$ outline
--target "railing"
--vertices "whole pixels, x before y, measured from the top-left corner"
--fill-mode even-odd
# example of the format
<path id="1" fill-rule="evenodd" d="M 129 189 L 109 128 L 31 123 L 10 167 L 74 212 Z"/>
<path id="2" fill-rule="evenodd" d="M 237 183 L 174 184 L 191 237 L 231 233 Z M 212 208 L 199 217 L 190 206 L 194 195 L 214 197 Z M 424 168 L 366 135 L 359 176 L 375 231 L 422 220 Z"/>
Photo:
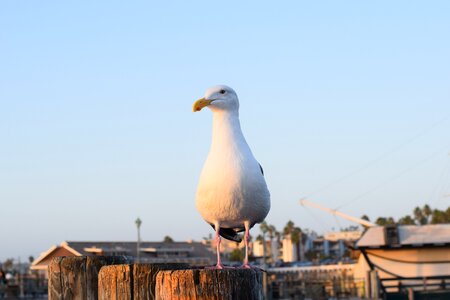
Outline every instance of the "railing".
<path id="1" fill-rule="evenodd" d="M 380 282 L 384 288 L 387 293 L 398 293 L 407 291 L 408 289 L 412 289 L 416 291 L 445 290 L 450 288 L 450 276 L 435 276 L 431 277 L 420 277 L 398 278 L 386 278 L 380 279 Z"/>
<path id="2" fill-rule="evenodd" d="M 269 289 L 273 299 L 282 299 L 284 298 L 297 299 L 309 298 L 316 299 L 352 297 L 363 297 L 365 294 L 365 280 L 353 277 L 354 264 L 341 264 L 339 265 L 328 265 L 300 267 L 271 268 L 268 270 L 269 276 Z"/>
<path id="3" fill-rule="evenodd" d="M 355 267 L 355 264 L 336 264 L 334 265 L 329 265 L 307 266 L 303 266 L 283 267 L 279 267 L 271 268 L 267 269 L 272 273 L 303 272 L 320 272 L 324 271 L 329 272 L 340 272 L 344 271 L 349 272 L 353 272 Z"/>

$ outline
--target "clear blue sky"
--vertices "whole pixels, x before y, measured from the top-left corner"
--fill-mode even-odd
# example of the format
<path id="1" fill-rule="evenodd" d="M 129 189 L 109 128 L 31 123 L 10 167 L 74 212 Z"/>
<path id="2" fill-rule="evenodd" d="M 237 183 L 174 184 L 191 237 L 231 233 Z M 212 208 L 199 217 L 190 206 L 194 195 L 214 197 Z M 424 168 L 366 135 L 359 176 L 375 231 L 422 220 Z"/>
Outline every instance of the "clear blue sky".
<path id="1" fill-rule="evenodd" d="M 0 2 L 0 206 L 0 258 L 35 255 L 64 240 L 134 240 L 136 235 L 134 221 L 138 216 L 143 220 L 142 237 L 146 240 L 162 240 L 166 234 L 177 240 L 198 239 L 213 232 L 196 211 L 194 201 L 197 180 L 209 148 L 211 128 L 211 112 L 191 113 L 191 105 L 211 85 L 228 84 L 240 95 L 242 128 L 255 155 L 264 167 L 272 198 L 272 209 L 266 221 L 281 229 L 290 218 L 299 226 L 322 232 L 350 224 L 316 210 L 302 208 L 297 201 L 303 197 L 358 217 L 362 215 L 399 217 L 411 212 L 414 206 L 426 204 L 442 209 L 450 204 L 450 181 L 450 1 L 307 1 L 228 3 L 180 1 L 158 4 L 147 1 L 5 1 Z"/>

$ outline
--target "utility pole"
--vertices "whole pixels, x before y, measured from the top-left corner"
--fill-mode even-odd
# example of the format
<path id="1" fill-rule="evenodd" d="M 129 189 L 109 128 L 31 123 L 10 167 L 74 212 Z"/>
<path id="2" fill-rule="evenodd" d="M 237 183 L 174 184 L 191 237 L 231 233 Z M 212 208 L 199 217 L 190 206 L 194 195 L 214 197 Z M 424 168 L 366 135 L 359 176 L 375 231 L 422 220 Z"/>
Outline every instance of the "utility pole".
<path id="1" fill-rule="evenodd" d="M 267 299 L 268 291 L 268 285 L 267 276 L 267 272 L 263 272 L 263 299 Z M 265 270 L 267 269 L 266 256 L 266 241 L 265 236 L 266 232 L 264 231 L 262 232 L 263 240 L 263 270 Z"/>
<path id="2" fill-rule="evenodd" d="M 24 298 L 24 287 L 23 280 L 22 267 L 20 257 L 19 255 L 18 260 L 18 275 L 19 291 L 20 291 L 19 296 L 20 298 Z"/>
<path id="3" fill-rule="evenodd" d="M 140 263 L 140 227 L 142 223 L 141 219 L 138 217 L 135 222 L 135 223 L 137 227 L 137 263 Z"/>

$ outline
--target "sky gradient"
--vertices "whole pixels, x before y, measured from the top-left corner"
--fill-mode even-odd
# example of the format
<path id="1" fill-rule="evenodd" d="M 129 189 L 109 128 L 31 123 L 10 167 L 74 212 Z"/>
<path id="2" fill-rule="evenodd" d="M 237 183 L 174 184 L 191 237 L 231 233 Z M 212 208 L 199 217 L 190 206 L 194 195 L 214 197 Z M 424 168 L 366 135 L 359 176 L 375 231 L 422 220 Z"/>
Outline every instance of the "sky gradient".
<path id="1" fill-rule="evenodd" d="M 266 221 L 281 229 L 289 219 L 301 227 L 323 232 L 351 224 L 314 209 L 305 209 L 297 203 L 302 197 L 358 217 L 365 214 L 374 219 L 379 216 L 401 217 L 426 203 L 441 209 L 450 206 L 450 149 L 450 1 L 379 1 L 375 2 L 337 1 L 236 2 L 221 3 L 176 1 L 156 5 L 147 1 L 7 1 L 0 2 L 0 212 L 2 223 L 0 234 L 0 259 L 34 256 L 65 240 L 134 240 L 136 236 L 135 218 L 142 218 L 141 236 L 144 240 L 157 241 L 170 234 L 175 240 L 199 239 L 213 232 L 196 210 L 194 200 L 197 181 L 210 144 L 211 112 L 191 113 L 191 105 L 211 85 L 226 84 L 237 90 L 241 105 L 241 125 L 252 151 L 263 167 L 272 198 L 272 209 Z"/>

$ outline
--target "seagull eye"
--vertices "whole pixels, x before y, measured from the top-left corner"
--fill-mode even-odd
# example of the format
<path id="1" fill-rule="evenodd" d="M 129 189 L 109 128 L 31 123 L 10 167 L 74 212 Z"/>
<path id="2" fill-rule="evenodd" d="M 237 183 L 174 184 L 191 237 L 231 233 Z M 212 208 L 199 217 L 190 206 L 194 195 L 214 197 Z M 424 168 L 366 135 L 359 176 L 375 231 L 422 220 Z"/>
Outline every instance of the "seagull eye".
<path id="1" fill-rule="evenodd" d="M 221 91 L 220 89 L 220 94 L 225 94 L 226 92 L 223 88 Z"/>

